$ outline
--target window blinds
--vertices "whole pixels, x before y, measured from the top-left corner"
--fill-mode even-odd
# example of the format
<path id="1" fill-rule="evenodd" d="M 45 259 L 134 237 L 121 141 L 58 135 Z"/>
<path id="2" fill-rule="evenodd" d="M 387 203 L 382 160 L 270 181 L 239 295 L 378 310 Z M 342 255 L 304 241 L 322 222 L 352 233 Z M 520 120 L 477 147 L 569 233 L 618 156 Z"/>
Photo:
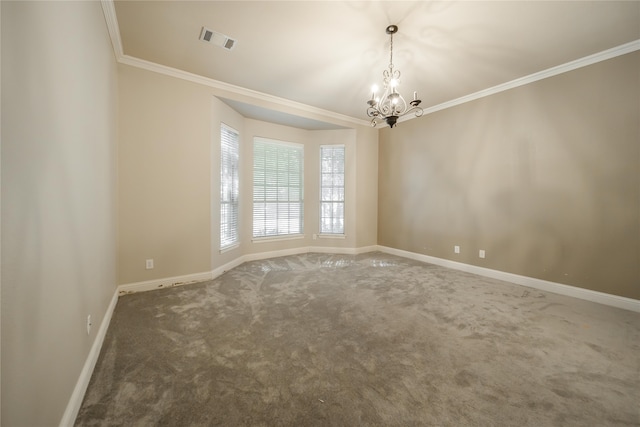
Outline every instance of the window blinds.
<path id="1" fill-rule="evenodd" d="M 221 123 L 221 155 L 220 206 L 220 249 L 228 248 L 239 243 L 238 222 L 239 192 L 239 135 L 237 131 Z"/>
<path id="2" fill-rule="evenodd" d="M 321 170 L 320 207 L 320 234 L 344 234 L 344 216 L 345 194 L 345 145 L 324 145 L 320 147 Z"/>
<path id="3" fill-rule="evenodd" d="M 253 193 L 253 238 L 303 234 L 303 146 L 299 144 L 281 142 L 262 138 L 254 138 Z"/>

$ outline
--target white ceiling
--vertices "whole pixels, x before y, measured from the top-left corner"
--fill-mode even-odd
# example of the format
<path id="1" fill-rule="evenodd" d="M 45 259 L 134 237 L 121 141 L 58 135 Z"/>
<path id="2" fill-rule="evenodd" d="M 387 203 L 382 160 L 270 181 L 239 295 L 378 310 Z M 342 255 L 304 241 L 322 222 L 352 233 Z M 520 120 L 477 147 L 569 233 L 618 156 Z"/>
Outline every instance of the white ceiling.
<path id="1" fill-rule="evenodd" d="M 124 54 L 250 90 L 361 120 L 367 120 L 366 107 L 372 84 L 382 85 L 382 72 L 389 63 L 389 36 L 384 32 L 388 24 L 398 24 L 399 32 L 394 38 L 394 66 L 402 72 L 400 92 L 409 97 L 416 90 L 427 108 L 640 39 L 640 1 L 628 1 L 329 1 L 115 1 L 115 8 Z M 226 101 L 245 116 L 308 128 L 324 128 L 320 122 L 307 120 L 282 111 L 274 115 L 260 103 Z M 232 51 L 198 40 L 203 26 L 238 40 Z"/>

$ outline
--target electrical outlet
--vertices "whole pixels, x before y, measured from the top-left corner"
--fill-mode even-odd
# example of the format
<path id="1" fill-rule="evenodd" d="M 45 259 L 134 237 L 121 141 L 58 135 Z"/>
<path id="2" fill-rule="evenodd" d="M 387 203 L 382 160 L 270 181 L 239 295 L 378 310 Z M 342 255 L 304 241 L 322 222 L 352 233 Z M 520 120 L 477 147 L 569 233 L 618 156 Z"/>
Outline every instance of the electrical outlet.
<path id="1" fill-rule="evenodd" d="M 485 250 L 479 250 L 479 258 L 485 258 Z"/>
<path id="2" fill-rule="evenodd" d="M 154 267 L 154 260 L 152 259 L 147 259 L 146 262 L 146 268 L 147 270 L 155 268 Z"/>
<path id="3" fill-rule="evenodd" d="M 460 246 L 456 246 L 458 245 L 454 246 L 454 253 L 459 254 L 460 252 Z"/>
<path id="4" fill-rule="evenodd" d="M 90 335 L 92 325 L 91 316 L 92 315 L 88 315 L 87 318 L 86 329 L 87 327 L 87 335 Z"/>

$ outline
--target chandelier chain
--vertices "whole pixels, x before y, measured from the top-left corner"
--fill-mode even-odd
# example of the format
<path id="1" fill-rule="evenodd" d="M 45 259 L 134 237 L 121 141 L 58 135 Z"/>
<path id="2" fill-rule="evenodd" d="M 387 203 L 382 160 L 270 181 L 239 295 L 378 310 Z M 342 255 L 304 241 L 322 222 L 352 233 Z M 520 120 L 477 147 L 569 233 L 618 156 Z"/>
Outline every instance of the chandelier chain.
<path id="1" fill-rule="evenodd" d="M 390 65 L 389 65 L 392 70 L 393 66 L 393 34 L 394 33 L 390 34 Z"/>

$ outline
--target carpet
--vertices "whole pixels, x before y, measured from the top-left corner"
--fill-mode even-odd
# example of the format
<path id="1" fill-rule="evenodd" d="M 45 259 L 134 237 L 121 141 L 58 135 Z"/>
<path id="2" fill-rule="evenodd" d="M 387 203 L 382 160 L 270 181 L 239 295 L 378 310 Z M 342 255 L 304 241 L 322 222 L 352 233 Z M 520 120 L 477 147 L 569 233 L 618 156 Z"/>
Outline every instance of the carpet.
<path id="1" fill-rule="evenodd" d="M 313 253 L 245 263 L 212 281 L 120 297 L 77 419 L 77 426 L 215 426 L 640 426 L 640 314 L 377 252 L 354 256 Z"/>

